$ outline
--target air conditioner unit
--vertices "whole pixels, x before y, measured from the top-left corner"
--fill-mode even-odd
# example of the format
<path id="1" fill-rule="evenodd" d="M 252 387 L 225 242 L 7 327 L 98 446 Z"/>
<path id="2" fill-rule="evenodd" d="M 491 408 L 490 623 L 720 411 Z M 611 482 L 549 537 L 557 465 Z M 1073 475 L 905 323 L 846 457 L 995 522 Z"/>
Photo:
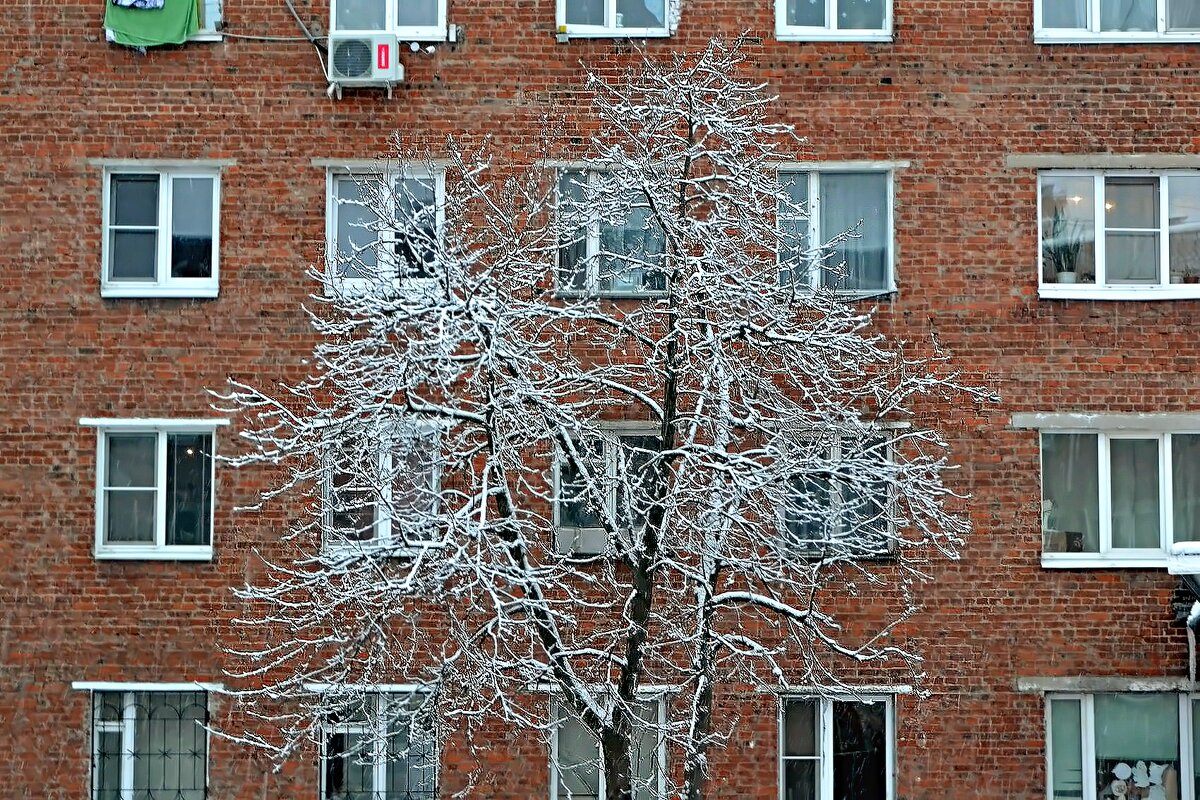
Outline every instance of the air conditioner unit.
<path id="1" fill-rule="evenodd" d="M 327 77 L 331 84 L 339 89 L 348 86 L 386 86 L 390 90 L 392 86 L 403 81 L 405 71 L 399 61 L 399 46 L 395 35 L 381 34 L 340 34 L 334 33 L 329 35 Z"/>

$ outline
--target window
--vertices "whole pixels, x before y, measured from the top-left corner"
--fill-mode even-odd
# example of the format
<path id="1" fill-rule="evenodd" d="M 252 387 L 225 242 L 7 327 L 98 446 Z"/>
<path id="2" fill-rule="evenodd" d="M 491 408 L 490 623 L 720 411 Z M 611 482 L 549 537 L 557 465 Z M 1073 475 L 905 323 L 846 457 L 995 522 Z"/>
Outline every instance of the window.
<path id="1" fill-rule="evenodd" d="M 667 16 L 667 0 L 557 0 L 557 25 L 559 32 L 574 36 L 614 37 L 621 36 L 632 36 L 645 37 L 669 35 Z"/>
<path id="2" fill-rule="evenodd" d="M 1114 299 L 1181 296 L 1200 297 L 1200 171 L 1158 172 L 1082 172 L 1054 171 L 1039 174 L 1041 296 L 1109 297 Z"/>
<path id="3" fill-rule="evenodd" d="M 367 694 L 361 705 L 337 719 L 326 723 L 321 756 L 321 799 L 326 800 L 430 800 L 436 797 L 437 753 L 432 727 L 419 712 L 417 700 L 410 694 Z"/>
<path id="4" fill-rule="evenodd" d="M 1200 37 L 1200 0 L 1035 0 L 1035 39 L 1040 42 L 1166 41 L 1194 41 Z"/>
<path id="5" fill-rule="evenodd" d="M 1143 566 L 1162 566 L 1171 542 L 1200 540 L 1200 433 L 1141 433 L 1123 430 L 1111 433 L 1054 431 L 1041 433 L 1043 565 L 1053 565 L 1056 559 L 1077 567 L 1082 562 L 1128 562 Z"/>
<path id="6" fill-rule="evenodd" d="M 181 169 L 152 169 L 106 172 L 104 182 L 104 216 L 102 297 L 216 297 L 218 290 L 219 175 L 213 170 Z"/>
<path id="7" fill-rule="evenodd" d="M 782 40 L 800 40 L 823 39 L 869 41 L 891 41 L 892 0 L 775 0 L 776 16 L 776 36 Z"/>
<path id="8" fill-rule="evenodd" d="M 646 426 L 632 425 L 622 428 L 601 439 L 574 443 L 576 454 L 561 454 L 557 462 L 556 524 L 558 551 L 564 553 L 596 554 L 606 550 L 607 538 L 604 521 L 606 517 L 613 520 L 623 530 L 639 528 L 645 524 L 650 502 L 646 491 L 635 491 L 631 498 L 625 490 L 625 486 L 650 488 L 652 462 L 656 453 L 661 449 L 660 438 L 648 432 Z M 600 508 L 598 495 L 603 495 L 604 507 Z M 596 488 L 589 492 L 589 483 Z"/>
<path id="9" fill-rule="evenodd" d="M 393 33 L 403 40 L 430 41 L 445 41 L 447 37 L 447 0 L 331 0 L 331 28 L 333 32 Z"/>
<path id="10" fill-rule="evenodd" d="M 131 691 L 94 691 L 92 706 L 92 800 L 150 800 L 155 797 L 175 800 L 207 800 L 207 732 L 204 727 L 208 722 L 206 692 L 197 691 L 129 690 Z"/>
<path id="11" fill-rule="evenodd" d="M 206 41 L 220 39 L 220 32 L 223 26 L 222 13 L 222 0 L 201 0 L 198 4 L 199 20 L 199 32 L 191 37 L 194 40 Z"/>
<path id="12" fill-rule="evenodd" d="M 1145 693 L 1078 694 L 1047 694 L 1047 797 L 1051 800 L 1111 800 L 1115 798 L 1192 798 L 1197 784 L 1197 746 L 1200 742 L 1195 725 L 1200 721 L 1200 700 L 1177 693 Z"/>
<path id="13" fill-rule="evenodd" d="M 552 735 L 551 782 L 551 800 L 604 800 L 606 790 L 604 770 L 598 741 L 564 704 L 555 701 L 553 711 L 557 723 Z M 653 800 L 666 797 L 666 741 L 662 733 L 666 725 L 666 699 L 661 697 L 641 701 L 634 710 L 636 715 L 632 758 L 634 778 L 633 800 Z"/>
<path id="14" fill-rule="evenodd" d="M 890 456 L 889 440 L 883 437 L 871 437 L 856 446 L 847 440 L 830 447 L 826 463 L 814 463 L 812 471 L 792 479 L 789 505 L 783 509 L 782 522 L 787 550 L 797 550 L 812 556 L 831 555 L 850 557 L 884 555 L 891 552 L 893 545 L 890 522 L 892 494 L 888 480 Z M 863 474 L 876 480 L 863 481 Z"/>
<path id="15" fill-rule="evenodd" d="M 81 424 L 98 427 L 96 558 L 203 560 L 211 559 L 214 504 L 214 426 L 226 423 L 222 421 L 123 420 L 81 420 Z"/>
<path id="16" fill-rule="evenodd" d="M 409 549 L 427 544 L 437 535 L 433 518 L 438 504 L 440 437 L 435 429 L 418 426 L 396 429 L 383 438 L 389 445 L 381 447 L 378 442 L 341 444 L 330 448 L 326 477 L 326 546 L 331 548 L 348 547 L 397 547 Z"/>
<path id="17" fill-rule="evenodd" d="M 817 172 L 783 172 L 779 179 L 791 198 L 789 207 L 780 209 L 780 223 L 786 245 L 779 254 L 781 281 L 815 287 L 822 286 L 852 295 L 870 295 L 895 291 L 892 264 L 892 180 L 890 171 L 821 171 Z M 848 232 L 852 233 L 838 243 L 822 265 L 812 266 L 809 250 Z"/>
<path id="18" fill-rule="evenodd" d="M 559 250 L 559 290 L 568 293 L 626 295 L 659 292 L 665 290 L 665 277 L 659 269 L 665 248 L 664 238 L 645 198 L 636 194 L 628 197 L 624 206 L 601 218 L 588 206 L 605 173 L 564 169 L 558 178 L 558 198 L 560 219 L 565 223 Z"/>
<path id="19" fill-rule="evenodd" d="M 328 216 L 329 261 L 331 274 L 346 286 L 368 286 L 381 281 L 387 285 L 418 286 L 434 277 L 443 223 L 444 176 L 404 177 L 373 175 L 354 175 L 331 173 Z"/>
<path id="20" fill-rule="evenodd" d="M 894 796 L 894 735 L 893 706 L 891 698 L 863 696 L 830 699 L 806 698 L 785 698 L 782 705 L 780 774 L 781 800 L 891 800 Z"/>

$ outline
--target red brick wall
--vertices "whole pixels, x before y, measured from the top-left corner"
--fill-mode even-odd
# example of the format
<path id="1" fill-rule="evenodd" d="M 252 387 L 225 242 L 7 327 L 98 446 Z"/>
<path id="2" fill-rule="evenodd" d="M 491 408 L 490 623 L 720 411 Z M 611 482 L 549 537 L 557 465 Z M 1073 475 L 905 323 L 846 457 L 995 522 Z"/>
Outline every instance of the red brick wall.
<path id="1" fill-rule="evenodd" d="M 496 134 L 498 146 L 530 158 L 543 112 L 565 107 L 569 125 L 579 124 L 580 61 L 615 68 L 628 61 L 628 46 L 609 40 L 554 42 L 554 0 L 451 0 L 450 19 L 463 28 L 461 44 L 438 46 L 434 55 L 403 53 L 409 80 L 391 101 L 373 89 L 330 101 L 315 53 L 307 43 L 228 40 L 138 54 L 104 43 L 101 0 L 21 0 L 0 14 L 0 152 L 6 168 L 0 200 L 0 389 L 6 421 L 0 430 L 0 708 L 0 783 L 7 798 L 86 798 L 89 766 L 87 694 L 70 690 L 71 680 L 220 680 L 223 661 L 213 643 L 228 639 L 235 604 L 227 588 L 245 580 L 252 547 L 266 543 L 279 518 L 235 517 L 230 510 L 260 489 L 263 475 L 218 471 L 215 558 L 211 563 L 99 562 L 93 559 L 95 433 L 78 425 L 80 416 L 209 416 L 206 390 L 233 374 L 264 384 L 295 372 L 310 342 L 299 305 L 313 289 L 304 268 L 319 257 L 324 234 L 325 174 L 311 159 L 368 158 L 381 153 L 394 130 L 436 149 L 446 135 Z M 945 422 L 963 469 L 954 484 L 975 495 L 969 509 L 977 529 L 959 562 L 933 565 L 936 581 L 921 593 L 926 612 L 901 635 L 926 656 L 928 700 L 902 696 L 898 704 L 899 796 L 910 800 L 971 797 L 1032 798 L 1044 793 L 1042 700 L 1013 690 L 1018 675 L 1183 675 L 1187 656 L 1182 631 L 1170 625 L 1173 580 L 1160 570 L 1047 571 L 1040 568 L 1037 437 L 1007 425 L 1012 411 L 1187 411 L 1196 406 L 1197 375 L 1196 301 L 1146 303 L 1037 300 L 1036 171 L 1004 166 L 1011 153 L 1196 153 L 1200 100 L 1192 45 L 1034 46 L 1030 0 L 894 0 L 895 43 L 776 42 L 770 0 L 686 0 L 677 36 L 645 46 L 650 53 L 702 46 L 711 35 L 749 32 L 752 69 L 781 97 L 776 112 L 810 137 L 813 158 L 907 160 L 895 182 L 897 296 L 881 305 L 882 324 L 909 339 L 934 336 L 974 379 L 992 381 L 1004 398 L 999 408 Z M 89 158 L 235 159 L 222 175 L 220 298 L 213 300 L 105 300 L 100 298 L 101 170 Z M 714 797 L 771 799 L 776 781 L 774 700 L 745 705 L 728 751 L 714 761 Z M 301 762 L 274 777 L 259 757 L 217 742 L 210 757 L 212 798 L 315 797 L 315 767 Z M 498 730 L 488 760 L 497 798 L 544 797 L 547 772 L 540 746 Z M 277 0 L 226 0 L 227 31 L 239 34 L 298 35 L 286 6 Z M 296 0 L 301 17 L 324 31 L 329 14 L 320 0 Z"/>

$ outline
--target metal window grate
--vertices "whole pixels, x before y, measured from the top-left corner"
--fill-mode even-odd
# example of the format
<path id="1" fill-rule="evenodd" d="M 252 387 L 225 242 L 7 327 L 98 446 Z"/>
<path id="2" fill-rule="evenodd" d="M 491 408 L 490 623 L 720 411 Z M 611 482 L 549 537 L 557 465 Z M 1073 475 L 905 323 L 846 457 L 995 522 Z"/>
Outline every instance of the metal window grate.
<path id="1" fill-rule="evenodd" d="M 207 800 L 207 700 L 205 692 L 106 691 L 93 694 L 92 719 L 93 742 L 92 755 L 92 800 Z"/>

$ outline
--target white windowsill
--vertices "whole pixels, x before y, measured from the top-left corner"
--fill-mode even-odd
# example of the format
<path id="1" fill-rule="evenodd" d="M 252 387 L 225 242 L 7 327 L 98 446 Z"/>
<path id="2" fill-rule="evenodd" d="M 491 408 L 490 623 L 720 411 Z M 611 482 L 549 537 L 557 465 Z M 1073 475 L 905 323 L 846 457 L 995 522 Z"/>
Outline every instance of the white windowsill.
<path id="1" fill-rule="evenodd" d="M 894 40 L 893 34 L 889 31 L 842 31 L 823 29 L 784 28 L 776 30 L 776 39 L 780 41 L 832 41 L 855 42 L 879 42 L 888 43 Z"/>
<path id="2" fill-rule="evenodd" d="M 1167 557 L 1164 553 L 1152 556 L 1117 557 L 1083 553 L 1061 554 L 1051 554 L 1043 553 L 1041 557 L 1041 566 L 1046 569 L 1118 569 L 1122 568 L 1145 569 L 1165 569 L 1167 565 Z"/>
<path id="3" fill-rule="evenodd" d="M 213 547 L 181 546 L 155 547 L 133 546 L 120 547 L 112 545 L 96 548 L 94 555 L 96 560 L 131 560 L 154 561 L 211 561 L 213 557 Z"/>
<path id="4" fill-rule="evenodd" d="M 218 31 L 201 31 L 188 38 L 187 42 L 220 42 L 224 41 L 224 35 Z"/>
<path id="5" fill-rule="evenodd" d="M 1174 33 L 1142 32 L 1106 32 L 1102 33 L 1078 32 L 1035 32 L 1034 41 L 1037 44 L 1143 44 L 1149 43 L 1160 44 L 1164 43 L 1181 44 L 1200 42 L 1200 30 Z"/>
<path id="6" fill-rule="evenodd" d="M 1126 287 L 1112 288 L 1094 285 L 1068 284 L 1041 284 L 1038 290 L 1039 299 L 1050 299 L 1111 300 L 1115 301 L 1126 300 L 1175 300 L 1200 299 L 1200 284 L 1172 284 L 1168 286 Z"/>
<path id="7" fill-rule="evenodd" d="M 396 37 L 399 42 L 414 42 L 443 43 L 449 41 L 448 26 L 442 26 L 438 28 L 395 28 L 379 30 L 335 29 L 329 32 L 343 37 L 392 35 Z"/>
<path id="8" fill-rule="evenodd" d="M 85 681 L 72 681 L 71 686 L 73 690 L 93 691 L 146 691 L 169 692 L 183 692 L 200 690 L 216 693 L 221 693 L 225 691 L 224 684 L 211 682 L 198 681 L 190 683 L 186 682 L 166 682 L 162 683 L 148 682 L 96 681 Z"/>
<path id="9" fill-rule="evenodd" d="M 565 29 L 561 28 L 557 31 L 557 35 L 566 37 L 570 39 L 627 38 L 667 38 L 671 36 L 670 30 L 664 29 L 605 28 L 573 28 L 567 25 Z"/>
<path id="10" fill-rule="evenodd" d="M 219 297 L 219 287 L 215 285 L 204 287 L 150 285 L 103 284 L 101 288 L 101 298 L 185 298 L 210 299 Z"/>

